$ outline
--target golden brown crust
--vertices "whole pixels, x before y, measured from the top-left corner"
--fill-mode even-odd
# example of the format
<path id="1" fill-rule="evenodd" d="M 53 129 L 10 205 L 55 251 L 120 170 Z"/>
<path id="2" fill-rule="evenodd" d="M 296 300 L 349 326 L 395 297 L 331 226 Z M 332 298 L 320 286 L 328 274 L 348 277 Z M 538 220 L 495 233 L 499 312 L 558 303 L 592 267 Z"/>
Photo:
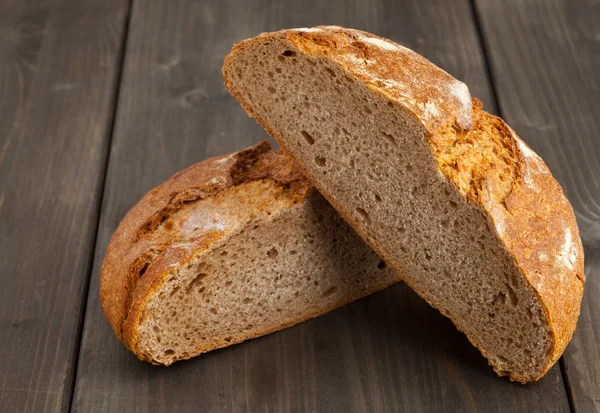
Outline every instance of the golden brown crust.
<path id="1" fill-rule="evenodd" d="M 296 49 L 309 55 L 325 57 L 342 66 L 355 77 L 361 80 L 378 93 L 388 97 L 391 102 L 398 103 L 411 111 L 417 117 L 431 133 L 450 118 L 454 118 L 460 127 L 467 129 L 472 127 L 472 112 L 471 99 L 468 89 L 464 84 L 416 53 L 387 39 L 381 38 L 366 32 L 334 26 L 319 26 L 311 29 L 295 29 L 269 33 L 264 33 L 235 45 L 230 55 L 232 55 L 254 45 L 283 39 Z"/>
<path id="2" fill-rule="evenodd" d="M 457 188 L 464 197 L 484 210 L 503 244 L 515 261 L 542 304 L 554 340 L 546 365 L 537 377 L 510 376 L 514 380 L 525 382 L 540 378 L 559 358 L 573 334 L 579 314 L 584 282 L 583 261 L 583 251 L 573 211 L 562 190 L 541 158 L 530 149 L 503 120 L 481 110 L 481 106 L 478 102 L 474 107 L 474 127 L 469 130 L 458 130 L 451 124 L 442 126 L 431 139 L 440 169 Z"/>
<path id="3" fill-rule="evenodd" d="M 506 248 L 513 256 L 530 284 L 538 295 L 545 309 L 554 341 L 548 361 L 544 369 L 536 379 L 540 378 L 560 357 L 574 333 L 579 315 L 584 286 L 584 254 L 574 213 L 559 184 L 552 176 L 544 162 L 511 130 L 512 134 L 520 149 L 519 178 L 513 190 L 502 204 L 495 206 L 487 205 L 483 195 L 479 200 L 496 224 L 497 229 L 501 224 L 505 229 L 502 238 Z M 523 381 L 524 377 L 515 379 Z"/>
<path id="4" fill-rule="evenodd" d="M 390 41 L 367 33 L 334 26 L 320 26 L 312 29 L 295 29 L 263 34 L 235 45 L 224 64 L 225 84 L 250 116 L 254 117 L 293 156 L 294 152 L 280 135 L 269 127 L 265 119 L 258 115 L 233 86 L 227 70 L 230 59 L 250 48 L 275 41 L 284 43 L 292 52 L 327 58 L 347 71 L 348 75 L 361 80 L 375 93 L 408 110 L 423 126 L 440 170 L 465 199 L 481 209 L 502 242 L 542 304 L 553 339 L 552 347 L 545 368 L 534 375 L 525 377 L 513 374 L 510 379 L 525 382 L 539 379 L 559 358 L 574 332 L 583 293 L 583 251 L 572 207 L 544 163 L 502 120 L 483 111 L 480 101 L 471 98 L 466 86 L 419 55 Z M 321 192 L 349 223 L 350 215 L 326 190 Z M 366 240 L 365 233 L 354 224 L 354 229 Z M 472 343 L 485 353 L 481 346 L 469 337 Z M 305 175 L 311 177 L 310 171 L 303 167 Z M 378 253 L 382 253 L 376 245 L 371 245 Z"/>
<path id="5" fill-rule="evenodd" d="M 190 234 L 182 230 L 181 221 L 184 217 L 179 216 L 186 206 L 210 198 L 218 197 L 223 191 L 234 190 L 237 186 L 258 182 L 250 190 L 260 191 L 264 188 L 259 181 L 266 181 L 265 187 L 277 185 L 285 199 L 290 205 L 303 201 L 312 187 L 288 157 L 270 150 L 270 143 L 264 141 L 248 149 L 229 155 L 208 159 L 176 174 L 166 182 L 146 194 L 126 215 L 115 232 L 107 249 L 101 272 L 100 298 L 105 313 L 118 338 L 124 341 L 128 347 L 133 348 L 135 343 L 135 331 L 144 301 L 151 291 L 159 284 L 163 274 L 172 264 L 183 263 L 193 255 L 200 253 L 225 235 L 227 228 L 208 226 L 199 233 Z"/>

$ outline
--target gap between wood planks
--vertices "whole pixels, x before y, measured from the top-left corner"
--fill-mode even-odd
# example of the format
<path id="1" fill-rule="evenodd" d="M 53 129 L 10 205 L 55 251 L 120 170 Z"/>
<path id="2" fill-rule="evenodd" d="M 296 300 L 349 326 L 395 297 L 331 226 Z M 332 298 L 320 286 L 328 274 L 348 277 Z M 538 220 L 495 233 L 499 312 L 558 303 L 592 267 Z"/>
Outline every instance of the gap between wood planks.
<path id="1" fill-rule="evenodd" d="M 116 121 L 116 116 L 118 109 L 118 105 L 121 88 L 126 55 L 133 4 L 133 0 L 128 0 L 123 29 L 118 56 L 118 61 L 115 68 L 117 72 L 112 94 L 111 101 L 112 110 L 109 121 L 110 125 L 108 135 L 106 149 L 104 156 L 104 167 L 102 171 L 102 178 L 100 191 L 97 203 L 99 210 L 97 217 L 93 234 L 93 242 L 88 259 L 89 265 L 84 286 L 84 293 L 81 298 L 82 308 L 77 325 L 78 332 L 73 357 L 73 373 L 69 387 L 70 393 L 68 408 L 68 412 L 71 412 L 75 394 L 75 387 L 77 380 L 79 361 L 85 321 L 90 290 L 90 285 L 92 276 L 94 256 L 96 252 L 101 215 L 101 212 L 105 190 L 108 167 Z"/>

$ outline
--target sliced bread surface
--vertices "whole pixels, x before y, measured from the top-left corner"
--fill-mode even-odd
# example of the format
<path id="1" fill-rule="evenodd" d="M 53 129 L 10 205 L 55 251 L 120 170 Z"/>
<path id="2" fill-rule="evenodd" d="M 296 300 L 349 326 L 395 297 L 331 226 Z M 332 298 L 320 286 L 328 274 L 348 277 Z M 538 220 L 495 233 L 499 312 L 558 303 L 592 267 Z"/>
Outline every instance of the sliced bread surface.
<path id="1" fill-rule="evenodd" d="M 104 311 L 118 338 L 141 359 L 157 364 L 169 365 L 173 362 L 279 330 L 323 313 L 397 282 L 399 278 L 351 229 L 303 176 L 288 156 L 271 150 L 267 141 L 245 150 L 201 162 L 175 175 L 171 179 L 148 193 L 124 218 L 114 234 L 106 253 L 101 273 L 101 300 Z"/>
<path id="2" fill-rule="evenodd" d="M 575 330 L 583 292 L 583 252 L 573 210 L 543 161 L 499 118 L 486 113 L 461 82 L 417 54 L 393 42 L 365 32 L 333 26 L 266 33 L 235 45 L 223 68 L 226 86 L 248 112 L 297 160 L 310 180 L 362 237 L 421 295 L 450 319 L 488 359 L 497 374 L 522 382 L 537 380 L 558 360 Z"/>

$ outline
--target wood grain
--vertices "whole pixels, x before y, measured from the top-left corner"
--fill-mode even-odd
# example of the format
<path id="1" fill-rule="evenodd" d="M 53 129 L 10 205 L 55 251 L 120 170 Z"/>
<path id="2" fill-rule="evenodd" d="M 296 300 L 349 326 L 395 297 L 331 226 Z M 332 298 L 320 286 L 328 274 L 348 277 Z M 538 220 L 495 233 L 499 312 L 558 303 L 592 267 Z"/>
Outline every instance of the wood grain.
<path id="1" fill-rule="evenodd" d="M 600 411 L 600 299 L 600 180 L 600 117 L 599 87 L 600 83 L 600 33 L 597 28 L 600 5 L 597 1 L 575 0 L 512 0 L 500 3 L 492 0 L 476 0 L 489 53 L 502 114 L 519 135 L 544 159 L 564 190 L 575 210 L 586 255 L 586 289 L 578 328 L 563 357 L 564 368 L 572 399 L 572 404 L 576 412 Z"/>
<path id="2" fill-rule="evenodd" d="M 68 410 L 71 399 L 83 309 L 92 257 L 106 157 L 126 7 L 124 1 L 66 1 L 0 1 L 0 252 L 0 349 L 0 411 L 5 412 L 63 412 Z"/>
<path id="3" fill-rule="evenodd" d="M 462 411 L 569 411 L 559 368 L 554 367 L 542 381 L 522 387 L 496 377 L 483 358 L 449 322 L 402 284 L 290 329 L 165 368 L 141 363 L 118 342 L 104 317 L 98 300 L 99 268 L 111 235 L 125 213 L 144 193 L 180 169 L 209 156 L 241 149 L 267 136 L 243 111 L 222 85 L 221 64 L 233 43 L 267 30 L 323 24 L 338 24 L 372 31 L 413 48 L 468 83 L 490 110 L 495 111 L 468 1 L 408 1 L 401 5 L 391 1 L 344 1 L 274 2 L 254 0 L 240 4 L 232 1 L 151 0 L 134 3 L 115 132 L 111 152 L 90 293 L 88 303 L 73 406 L 74 412 L 121 411 L 161 412 L 166 411 L 191 412 L 250 411 L 255 412 L 314 411 L 331 412 Z"/>

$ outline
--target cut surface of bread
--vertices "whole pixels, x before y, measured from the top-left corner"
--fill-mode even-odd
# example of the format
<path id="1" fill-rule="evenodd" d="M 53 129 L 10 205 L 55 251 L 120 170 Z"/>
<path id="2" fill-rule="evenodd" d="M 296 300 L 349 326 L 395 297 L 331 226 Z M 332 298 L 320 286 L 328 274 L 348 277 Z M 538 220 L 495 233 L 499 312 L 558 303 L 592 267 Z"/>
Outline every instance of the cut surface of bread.
<path id="1" fill-rule="evenodd" d="M 500 119 L 485 112 L 477 99 L 472 99 L 465 85 L 417 54 L 389 40 L 356 30 L 330 26 L 266 33 L 235 45 L 223 68 L 226 86 L 248 112 L 298 161 L 311 181 L 365 240 L 421 295 L 451 320 L 487 358 L 498 374 L 523 382 L 539 379 L 559 358 L 574 332 L 584 289 L 583 252 L 572 208 L 542 160 Z"/>
<path id="2" fill-rule="evenodd" d="M 240 152 L 204 161 L 189 168 L 148 193 L 125 217 L 114 234 L 106 254 L 101 273 L 101 300 L 105 313 L 117 336 L 140 358 L 153 363 L 168 365 L 176 361 L 282 329 L 384 288 L 399 280 L 398 275 L 375 254 L 311 185 L 286 155 L 271 150 L 267 141 Z"/>

